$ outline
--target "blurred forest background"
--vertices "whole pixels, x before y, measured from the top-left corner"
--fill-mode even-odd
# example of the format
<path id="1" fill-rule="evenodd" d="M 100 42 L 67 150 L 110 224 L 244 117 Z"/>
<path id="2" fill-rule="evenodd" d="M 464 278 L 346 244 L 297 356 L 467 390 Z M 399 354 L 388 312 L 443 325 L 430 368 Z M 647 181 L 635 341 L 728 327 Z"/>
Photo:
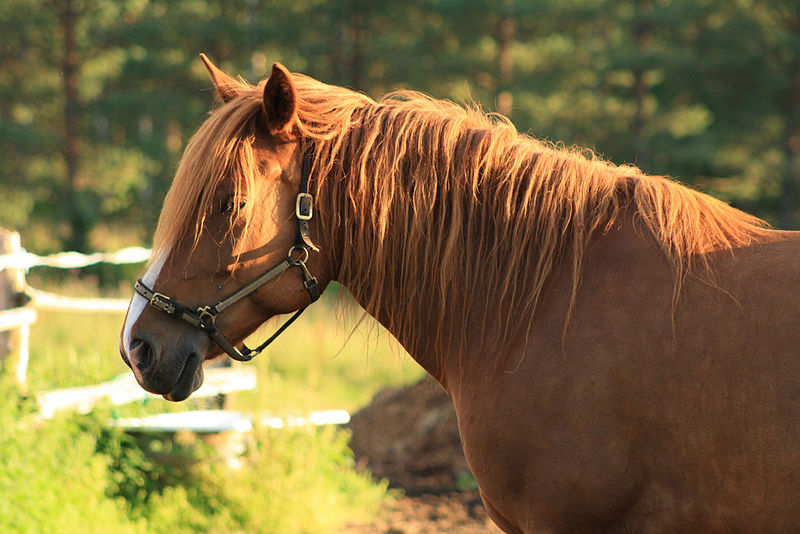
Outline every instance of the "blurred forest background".
<path id="1" fill-rule="evenodd" d="M 521 131 L 554 141 L 590 147 L 612 161 L 634 163 L 648 172 L 673 176 L 787 228 L 797 227 L 800 178 L 800 2 L 793 0 L 309 0 L 0 0 L 0 226 L 21 231 L 25 247 L 36 252 L 101 249 L 147 243 L 185 143 L 213 105 L 214 92 L 197 54 L 204 51 L 226 71 L 254 82 L 266 76 L 274 60 L 329 83 L 351 87 L 377 98 L 395 88 L 411 88 L 458 101 L 476 100 L 485 110 L 507 114 Z"/>

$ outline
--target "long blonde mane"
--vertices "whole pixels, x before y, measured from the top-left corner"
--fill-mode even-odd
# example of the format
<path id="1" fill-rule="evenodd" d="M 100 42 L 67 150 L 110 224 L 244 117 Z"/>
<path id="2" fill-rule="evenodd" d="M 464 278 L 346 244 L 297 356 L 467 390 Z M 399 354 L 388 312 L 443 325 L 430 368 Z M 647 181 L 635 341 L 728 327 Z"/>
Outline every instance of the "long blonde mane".
<path id="1" fill-rule="evenodd" d="M 687 273 L 707 268 L 706 252 L 745 246 L 764 233 L 765 223 L 713 198 L 661 177 L 645 175 L 635 167 L 612 165 L 588 151 L 559 148 L 519 133 L 506 119 L 411 92 L 394 93 L 377 102 L 363 95 L 294 73 L 300 134 L 317 149 L 312 184 L 318 212 L 324 217 L 322 242 L 332 243 L 337 234 L 344 237 L 338 278 L 372 314 L 380 310 L 389 320 L 388 328 L 406 341 L 408 350 L 437 349 L 465 342 L 471 318 L 482 317 L 501 326 L 500 339 L 530 326 L 552 273 L 567 264 L 573 272 L 573 303 L 579 284 L 584 252 L 592 236 L 618 225 L 627 209 L 643 221 L 676 271 L 676 293 Z M 263 84 L 257 87 L 242 84 L 240 96 L 214 112 L 190 142 L 165 205 L 156 238 L 156 248 L 173 241 L 192 224 L 198 233 L 197 213 L 203 213 L 218 178 L 234 171 L 243 189 L 255 170 L 251 149 Z M 422 347 L 414 329 L 422 321 L 443 326 L 434 347 Z"/>

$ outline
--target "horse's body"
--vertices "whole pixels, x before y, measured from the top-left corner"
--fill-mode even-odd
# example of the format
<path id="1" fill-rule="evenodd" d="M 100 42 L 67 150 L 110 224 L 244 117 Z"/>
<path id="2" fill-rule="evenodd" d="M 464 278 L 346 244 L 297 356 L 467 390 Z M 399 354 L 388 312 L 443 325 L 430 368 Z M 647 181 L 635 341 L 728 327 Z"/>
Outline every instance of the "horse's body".
<path id="1" fill-rule="evenodd" d="M 313 188 L 317 210 L 310 232 L 322 252 L 310 254 L 307 264 L 323 288 L 336 279 L 407 348 L 410 354 L 446 388 L 455 403 L 465 452 L 492 518 L 507 532 L 638 531 L 796 531 L 800 529 L 800 337 L 794 299 L 800 289 L 800 242 L 796 234 L 766 230 L 753 218 L 678 185 L 545 146 L 470 114 L 449 118 L 454 107 L 426 100 L 384 104 L 274 68 L 267 85 L 254 88 L 239 83 L 207 64 L 224 103 L 188 146 L 157 230 L 155 260 L 144 280 L 156 290 L 193 305 L 208 303 L 255 277 L 291 247 L 302 138 L 316 149 Z M 123 332 L 121 350 L 144 388 L 181 401 L 202 383 L 201 360 L 220 353 L 203 332 L 164 316 L 135 296 Z M 221 314 L 216 326 L 237 343 L 268 317 L 300 308 L 308 302 L 299 274 L 292 270 Z"/>
<path id="2" fill-rule="evenodd" d="M 800 528 L 800 402 L 800 332 L 794 298 L 800 288 L 800 242 L 795 235 L 775 234 L 773 242 L 721 255 L 715 264 L 718 288 L 697 281 L 685 284 L 671 325 L 673 273 L 655 244 L 637 231 L 629 220 L 620 230 L 593 242 L 588 251 L 581 290 L 572 315 L 564 351 L 561 342 L 571 280 L 568 272 L 556 277 L 526 343 L 528 352 L 514 372 L 489 374 L 476 369 L 450 388 L 456 405 L 465 452 L 487 503 L 498 523 L 511 532 L 615 531 L 641 532 L 792 532 Z"/>

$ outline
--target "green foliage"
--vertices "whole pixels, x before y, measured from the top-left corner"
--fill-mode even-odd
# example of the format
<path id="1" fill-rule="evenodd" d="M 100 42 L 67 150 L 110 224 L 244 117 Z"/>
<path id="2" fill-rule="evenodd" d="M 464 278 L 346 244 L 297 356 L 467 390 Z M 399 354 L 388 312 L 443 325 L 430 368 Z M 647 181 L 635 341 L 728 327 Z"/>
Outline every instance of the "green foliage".
<path id="1" fill-rule="evenodd" d="M 107 410 L 88 416 L 60 417 L 50 422 L 37 419 L 31 405 L 19 397 L 6 379 L 0 381 L 0 501 L 0 523 L 7 532 L 39 534 L 56 533 L 192 533 L 201 532 L 303 533 L 335 532 L 346 522 L 369 519 L 386 494 L 386 484 L 374 484 L 368 474 L 354 471 L 347 433 L 334 428 L 269 430 L 257 429 L 242 460 L 243 466 L 236 470 L 214 461 L 212 451 L 199 440 L 184 438 L 185 444 L 171 444 L 169 453 L 187 460 L 173 465 L 155 462 L 141 440 L 106 425 Z"/>
<path id="2" fill-rule="evenodd" d="M 377 508 L 385 493 L 385 485 L 374 485 L 367 475 L 353 471 L 352 455 L 347 446 L 348 434 L 331 428 L 312 430 L 257 430 L 253 445 L 244 458 L 244 466 L 232 472 L 219 465 L 199 464 L 192 471 L 192 485 L 170 485 L 152 496 L 144 509 L 150 533 L 238 532 L 267 533 L 314 533 L 335 532 L 344 522 L 368 518 Z"/>
<path id="3" fill-rule="evenodd" d="M 0 523 L 6 532 L 38 534 L 57 533 L 145 533 L 144 523 L 127 518 L 124 502 L 119 498 L 110 498 L 106 493 L 110 471 L 109 458 L 96 453 L 93 436 L 84 432 L 75 418 L 60 418 L 53 421 L 41 421 L 35 416 L 31 405 L 19 397 L 8 379 L 0 380 L 0 503 Z"/>

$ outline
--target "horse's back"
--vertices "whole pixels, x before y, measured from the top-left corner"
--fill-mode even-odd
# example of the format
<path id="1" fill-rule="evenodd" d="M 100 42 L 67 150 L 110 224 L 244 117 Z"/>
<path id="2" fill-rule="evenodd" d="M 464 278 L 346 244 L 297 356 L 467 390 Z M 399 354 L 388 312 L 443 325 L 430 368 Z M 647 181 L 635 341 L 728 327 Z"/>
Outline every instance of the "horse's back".
<path id="1" fill-rule="evenodd" d="M 672 531 L 691 526 L 707 531 L 756 530 L 779 531 L 800 529 L 800 351 L 800 315 L 794 301 L 800 289 L 800 240 L 793 234 L 773 234 L 770 242 L 737 251 L 717 253 L 712 259 L 713 277 L 691 276 L 684 280 L 676 302 L 673 271 L 654 242 L 630 225 L 614 231 L 589 246 L 577 301 L 568 315 L 572 278 L 566 271 L 553 282 L 530 333 L 520 336 L 519 351 L 508 355 L 504 369 L 468 379 L 454 394 L 467 456 L 484 493 L 503 520 L 523 531 L 617 530 Z"/>

